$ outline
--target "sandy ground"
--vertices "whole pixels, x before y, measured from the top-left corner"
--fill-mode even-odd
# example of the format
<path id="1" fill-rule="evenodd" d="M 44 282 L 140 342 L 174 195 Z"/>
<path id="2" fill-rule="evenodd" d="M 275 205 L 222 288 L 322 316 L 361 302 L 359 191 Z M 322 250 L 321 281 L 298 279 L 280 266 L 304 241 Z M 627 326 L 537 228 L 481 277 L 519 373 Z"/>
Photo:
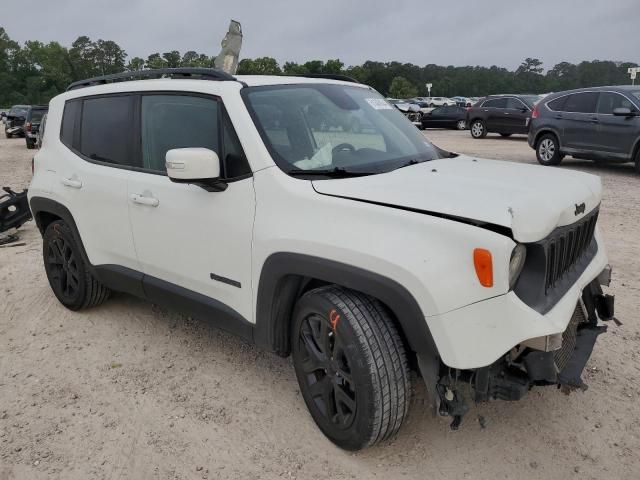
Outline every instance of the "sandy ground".
<path id="1" fill-rule="evenodd" d="M 345 453 L 327 441 L 313 423 L 300 396 L 290 359 L 280 359 L 206 325 L 126 295 L 118 295 L 101 307 L 76 314 L 61 307 L 49 289 L 41 261 L 41 239 L 32 221 L 20 231 L 26 245 L 0 249 L 0 479 L 200 479 L 204 478 L 395 479 L 399 478 L 480 479 L 640 479 L 640 333 L 637 321 L 640 304 L 640 179 L 629 166 L 600 166 L 568 159 L 562 167 L 601 175 L 605 193 L 600 217 L 615 273 L 612 289 L 617 294 L 617 314 L 626 324 L 601 337 L 585 376 L 589 391 L 567 397 L 554 388 L 534 389 L 524 401 L 514 403 L 496 402 L 472 408 L 459 432 L 450 432 L 447 419 L 432 418 L 426 411 L 422 381 L 414 379 L 411 412 L 396 441 L 355 454 Z M 524 138 L 472 140 L 467 132 L 430 131 L 425 134 L 445 149 L 526 163 L 536 161 Z M 4 140 L 0 138 L 0 186 L 26 187 L 29 181 L 31 156 L 22 139 Z M 483 429 L 478 420 L 480 415 L 487 421 Z"/>

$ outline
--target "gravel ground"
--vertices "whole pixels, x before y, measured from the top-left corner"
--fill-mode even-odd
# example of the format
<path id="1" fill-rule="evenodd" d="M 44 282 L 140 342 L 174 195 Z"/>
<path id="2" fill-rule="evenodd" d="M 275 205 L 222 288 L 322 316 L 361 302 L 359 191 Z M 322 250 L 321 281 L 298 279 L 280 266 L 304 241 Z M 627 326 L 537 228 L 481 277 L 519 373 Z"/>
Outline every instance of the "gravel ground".
<path id="1" fill-rule="evenodd" d="M 512 479 L 636 479 L 640 477 L 640 424 L 639 309 L 640 179 L 630 166 L 602 166 L 569 159 L 561 166 L 601 175 L 605 188 L 600 220 L 615 273 L 612 289 L 617 295 L 617 316 L 626 324 L 601 337 L 584 376 L 590 390 L 567 397 L 554 388 L 534 389 L 523 402 L 496 402 L 472 408 L 459 431 L 451 432 L 446 419 L 432 418 L 426 411 L 422 381 L 414 379 L 410 414 L 396 441 L 352 455 L 329 444 L 312 422 L 298 390 L 291 362 L 260 350 L 207 325 L 126 295 L 118 295 L 101 307 L 77 314 L 61 307 L 49 289 L 42 265 L 40 235 L 31 221 L 20 230 L 23 245 L 0 249 L 0 479 L 167 479 L 238 478 L 361 479 L 381 478 Z M 492 136 L 476 142 L 467 133 L 431 130 L 425 134 L 441 147 L 459 152 L 533 164 L 536 158 L 523 137 L 507 139 Z M 28 186 L 32 151 L 26 150 L 23 138 L 0 141 L 0 184 L 20 188 Z"/>

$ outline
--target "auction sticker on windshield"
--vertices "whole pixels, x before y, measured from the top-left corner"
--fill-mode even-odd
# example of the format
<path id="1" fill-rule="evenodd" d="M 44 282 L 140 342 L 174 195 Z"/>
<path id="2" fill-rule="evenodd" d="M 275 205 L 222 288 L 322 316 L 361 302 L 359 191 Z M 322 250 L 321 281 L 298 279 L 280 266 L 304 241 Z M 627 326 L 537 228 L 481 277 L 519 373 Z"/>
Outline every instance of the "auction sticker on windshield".
<path id="1" fill-rule="evenodd" d="M 385 100 L 381 98 L 367 98 L 365 99 L 374 109 L 378 110 L 387 109 L 392 109 L 393 107 Z"/>

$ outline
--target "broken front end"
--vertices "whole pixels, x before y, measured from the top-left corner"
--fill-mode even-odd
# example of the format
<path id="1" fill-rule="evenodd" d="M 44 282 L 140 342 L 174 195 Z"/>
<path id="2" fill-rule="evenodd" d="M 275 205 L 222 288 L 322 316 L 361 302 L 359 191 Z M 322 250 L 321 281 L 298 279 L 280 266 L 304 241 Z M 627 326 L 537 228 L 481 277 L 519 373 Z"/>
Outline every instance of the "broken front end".
<path id="1" fill-rule="evenodd" d="M 584 289 L 566 329 L 562 333 L 529 339 L 520 343 L 491 365 L 479 369 L 459 370 L 442 366 L 436 390 L 436 407 L 440 415 L 453 417 L 451 428 L 456 430 L 469 407 L 469 402 L 484 402 L 492 400 L 516 401 L 524 397 L 532 387 L 554 385 L 567 394 L 575 390 L 585 391 L 588 387 L 581 377 L 594 348 L 598 336 L 607 330 L 607 326 L 600 323 L 613 320 L 616 324 L 620 324 L 614 315 L 614 297 L 603 293 L 601 284 L 609 285 L 611 270 L 609 266 Z"/>

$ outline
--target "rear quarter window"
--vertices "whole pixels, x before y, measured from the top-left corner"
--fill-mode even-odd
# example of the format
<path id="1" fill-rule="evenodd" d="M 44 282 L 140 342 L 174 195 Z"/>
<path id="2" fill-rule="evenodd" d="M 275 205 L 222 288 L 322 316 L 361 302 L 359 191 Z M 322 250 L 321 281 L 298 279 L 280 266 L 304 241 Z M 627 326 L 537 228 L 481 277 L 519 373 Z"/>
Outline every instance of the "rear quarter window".
<path id="1" fill-rule="evenodd" d="M 61 127 L 60 138 L 63 144 L 70 148 L 73 148 L 75 143 L 75 139 L 74 135 L 76 130 L 76 124 L 78 124 L 81 108 L 82 100 L 70 100 L 65 103 Z"/>
<path id="2" fill-rule="evenodd" d="M 559 111 L 564 111 L 564 107 L 568 98 L 568 96 L 563 96 L 558 98 L 547 103 L 548 108 L 554 111 L 561 112 Z"/>

